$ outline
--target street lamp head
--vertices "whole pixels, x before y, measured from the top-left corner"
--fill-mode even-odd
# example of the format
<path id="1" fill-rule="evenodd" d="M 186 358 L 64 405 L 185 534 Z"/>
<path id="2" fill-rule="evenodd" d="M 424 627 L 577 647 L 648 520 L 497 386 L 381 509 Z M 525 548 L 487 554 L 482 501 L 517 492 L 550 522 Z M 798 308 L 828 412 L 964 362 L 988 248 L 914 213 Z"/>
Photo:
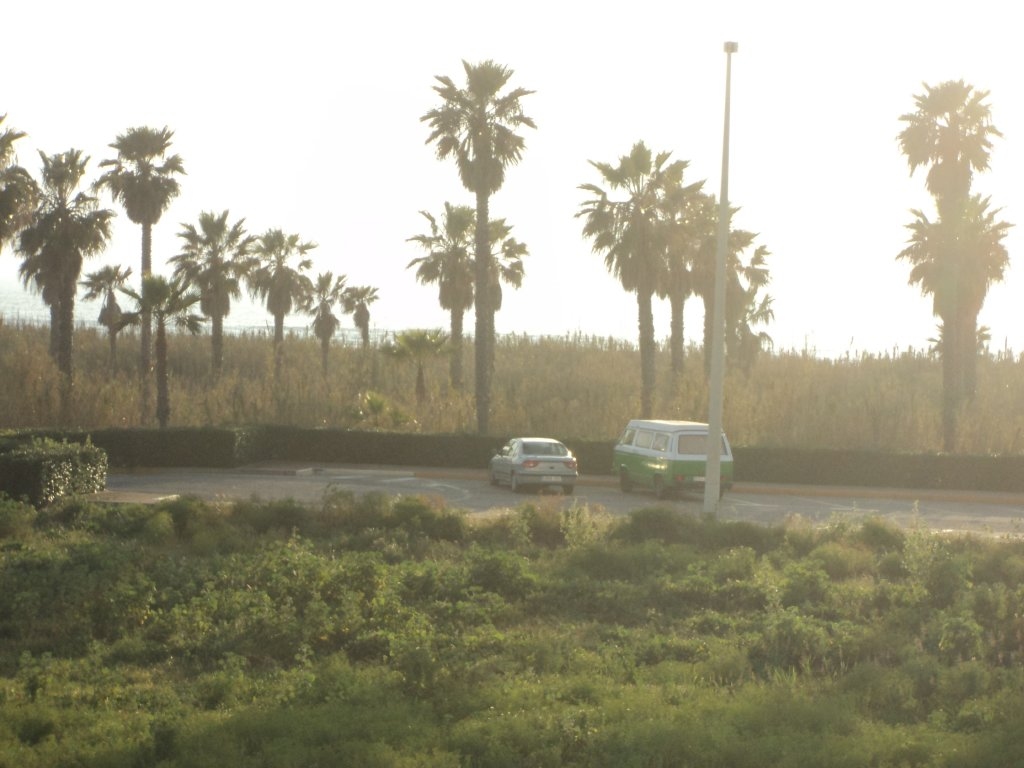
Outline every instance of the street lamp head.
<path id="1" fill-rule="evenodd" d="M 724 47 L 724 51 L 728 54 L 737 52 L 738 48 L 738 42 L 725 42 Z"/>

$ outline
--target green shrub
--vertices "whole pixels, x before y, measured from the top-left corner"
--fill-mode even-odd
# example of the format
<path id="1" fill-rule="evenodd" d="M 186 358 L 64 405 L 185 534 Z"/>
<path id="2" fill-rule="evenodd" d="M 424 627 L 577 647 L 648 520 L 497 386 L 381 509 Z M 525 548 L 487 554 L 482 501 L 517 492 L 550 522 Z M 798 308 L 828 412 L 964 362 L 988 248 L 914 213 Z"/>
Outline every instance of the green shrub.
<path id="1" fill-rule="evenodd" d="M 24 538 L 31 533 L 38 514 L 34 507 L 26 503 L 9 499 L 0 494 L 0 540 Z"/>
<path id="2" fill-rule="evenodd" d="M 31 438 L 0 454 L 0 492 L 14 498 L 22 498 L 37 507 L 50 504 L 63 497 L 96 492 L 105 489 L 107 470 L 107 458 L 105 452 L 88 442 L 84 444 L 61 442 L 46 438 Z"/>

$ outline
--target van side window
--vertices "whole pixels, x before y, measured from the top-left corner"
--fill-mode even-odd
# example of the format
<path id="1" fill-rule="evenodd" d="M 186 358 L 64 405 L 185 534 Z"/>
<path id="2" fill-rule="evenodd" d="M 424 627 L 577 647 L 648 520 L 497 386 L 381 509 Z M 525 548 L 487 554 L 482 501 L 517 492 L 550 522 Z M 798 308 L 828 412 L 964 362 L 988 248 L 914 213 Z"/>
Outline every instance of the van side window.
<path id="1" fill-rule="evenodd" d="M 619 444 L 624 445 L 632 445 L 635 434 L 635 429 L 631 428 L 627 428 L 622 435 L 619 441 Z"/>
<path id="2" fill-rule="evenodd" d="M 654 434 L 653 432 L 646 430 L 639 430 L 636 435 L 635 440 L 635 445 L 639 448 L 650 448 L 653 440 Z"/>
<path id="3" fill-rule="evenodd" d="M 698 455 L 702 456 L 706 455 L 707 441 L 707 436 L 700 434 L 680 434 L 678 438 L 677 453 L 681 455 Z"/>
<path id="4" fill-rule="evenodd" d="M 670 439 L 670 434 L 660 432 L 655 434 L 652 445 L 653 450 L 664 452 L 668 450 Z"/>

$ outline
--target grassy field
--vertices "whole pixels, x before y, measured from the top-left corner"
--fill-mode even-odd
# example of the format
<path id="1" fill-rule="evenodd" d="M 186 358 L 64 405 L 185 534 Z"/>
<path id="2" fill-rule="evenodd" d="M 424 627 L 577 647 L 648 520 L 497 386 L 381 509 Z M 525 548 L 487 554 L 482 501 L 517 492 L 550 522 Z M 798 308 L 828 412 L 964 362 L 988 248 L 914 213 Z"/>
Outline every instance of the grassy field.
<path id="1" fill-rule="evenodd" d="M 616 520 L 585 506 L 562 511 L 539 500 L 502 516 L 475 521 L 429 500 L 334 492 L 308 508 L 289 502 L 213 505 L 185 499 L 149 507 L 107 507 L 74 501 L 41 511 L 0 499 L 0 767 L 30 768 L 378 766 L 451 768 L 666 767 L 1007 768 L 1018 765 L 1024 746 L 1024 543 L 896 529 L 876 519 L 853 525 L 771 527 L 688 517 L 653 507 Z"/>
<path id="2" fill-rule="evenodd" d="M 170 343 L 172 425 L 235 425 L 265 423 L 451 433 L 476 431 L 471 378 L 461 392 L 448 387 L 446 356 L 424 361 L 428 398 L 418 403 L 415 393 L 416 363 L 386 356 L 380 348 L 333 344 L 326 377 L 322 372 L 318 342 L 311 337 L 289 336 L 284 345 L 284 367 L 280 380 L 274 381 L 272 342 L 266 335 L 227 336 L 224 371 L 216 381 L 210 378 L 210 338 L 174 335 Z M 729 369 L 726 380 L 724 425 L 734 445 L 795 446 L 932 452 L 940 450 L 941 363 L 926 353 L 910 350 L 890 355 L 827 360 L 794 350 L 762 355 L 749 370 Z M 632 345 L 617 340 L 580 336 L 551 338 L 501 337 L 497 347 L 491 426 L 493 434 L 540 433 L 566 438 L 613 439 L 639 410 L 639 354 Z M 123 333 L 114 367 L 109 367 L 105 335 L 85 326 L 76 332 L 75 424 L 84 428 L 140 425 L 140 388 L 137 373 L 137 336 Z M 47 352 L 47 328 L 0 323 L 0 428 L 53 426 L 58 414 L 59 378 Z M 1020 454 L 1024 449 L 1024 359 L 986 355 L 979 363 L 977 395 L 961 412 L 958 454 Z M 668 351 L 660 351 L 656 403 L 657 417 L 707 420 L 707 395 L 700 349 L 690 348 L 682 376 L 670 375 Z M 472 344 L 465 345 L 465 371 L 472 376 Z"/>

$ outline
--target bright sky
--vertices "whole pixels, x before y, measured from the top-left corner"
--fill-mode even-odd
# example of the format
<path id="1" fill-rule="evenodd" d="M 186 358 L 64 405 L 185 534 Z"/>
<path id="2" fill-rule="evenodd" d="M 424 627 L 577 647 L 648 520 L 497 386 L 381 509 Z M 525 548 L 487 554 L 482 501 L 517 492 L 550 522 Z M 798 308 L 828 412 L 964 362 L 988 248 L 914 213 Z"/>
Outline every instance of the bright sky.
<path id="1" fill-rule="evenodd" d="M 908 0 L 850 3 L 742 0 L 713 3 L 522 0 L 512 5 L 466 0 L 353 3 L 180 0 L 172 5 L 106 0 L 34 0 L 5 6 L 2 53 L 7 65 L 0 96 L 6 126 L 29 133 L 19 144 L 19 162 L 38 175 L 39 156 L 79 147 L 97 163 L 114 155 L 108 144 L 132 126 L 170 127 L 187 171 L 180 194 L 154 230 L 154 268 L 178 251 L 177 232 L 206 209 L 244 218 L 252 234 L 277 227 L 317 242 L 314 270 L 346 274 L 350 285 L 374 285 L 381 297 L 370 309 L 377 330 L 448 326 L 433 286 L 421 287 L 405 264 L 422 253 L 406 238 L 429 231 L 421 209 L 440 215 L 445 201 L 472 205 L 472 195 L 459 184 L 454 162 L 438 162 L 419 117 L 438 104 L 433 76 L 446 75 L 464 85 L 462 62 L 492 59 L 515 70 L 510 85 L 537 91 L 522 102 L 539 129 L 525 130 L 526 153 L 491 202 L 492 217 L 505 217 L 529 249 L 523 288 L 506 292 L 497 332 L 611 335 L 636 341 L 636 307 L 581 235 L 579 184 L 601 182 L 588 160 L 616 163 L 638 141 L 689 162 L 688 178 L 720 193 L 726 40 L 739 42 L 733 57 L 729 199 L 741 209 L 735 225 L 756 232 L 769 250 L 776 321 L 767 329 L 779 349 L 809 350 L 821 356 L 925 348 L 936 331 L 930 301 L 906 283 L 910 266 L 894 258 L 904 246 L 912 207 L 935 213 L 920 171 L 912 178 L 895 139 L 922 86 L 959 78 L 989 94 L 994 123 L 1004 135 L 992 152 L 991 169 L 973 182 L 1015 227 L 1006 241 L 1012 261 L 1004 283 L 993 287 L 979 319 L 992 330 L 992 346 L 1024 352 L 1024 217 L 1024 53 L 1009 5 L 993 0 Z M 119 213 L 112 245 L 86 272 L 110 262 L 139 267 L 140 234 L 118 205 L 103 199 Z M 7 248 L 0 260 L 0 285 L 15 285 L 18 261 Z M 700 339 L 702 312 L 694 299 L 687 312 L 687 339 Z M 668 335 L 669 305 L 656 304 L 657 336 Z"/>

